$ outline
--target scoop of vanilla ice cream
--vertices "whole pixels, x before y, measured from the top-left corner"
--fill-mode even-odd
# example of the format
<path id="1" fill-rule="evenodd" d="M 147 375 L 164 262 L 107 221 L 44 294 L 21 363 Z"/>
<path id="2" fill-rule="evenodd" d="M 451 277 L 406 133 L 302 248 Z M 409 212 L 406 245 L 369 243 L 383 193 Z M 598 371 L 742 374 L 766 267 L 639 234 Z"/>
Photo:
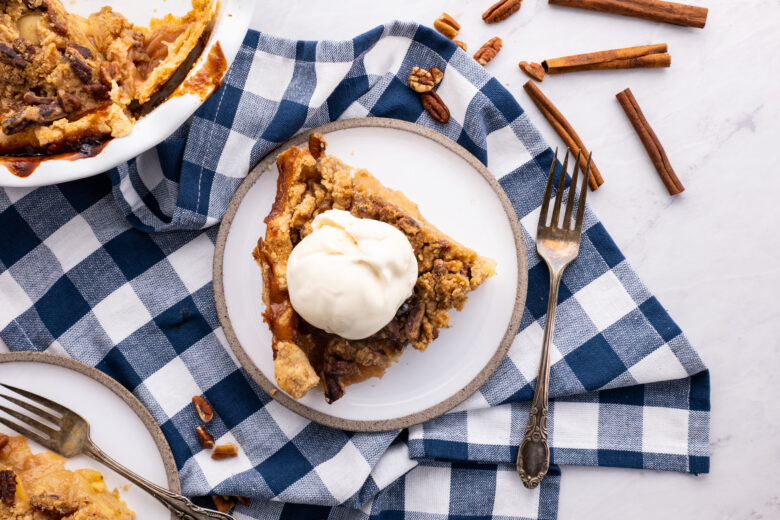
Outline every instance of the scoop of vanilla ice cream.
<path id="1" fill-rule="evenodd" d="M 391 225 L 376 220 L 356 218 L 344 210 L 328 210 L 315 218 L 312 224 L 313 231 L 294 247 L 287 262 L 287 281 L 290 300 L 295 311 L 307 322 L 321 329 L 348 339 L 360 339 L 368 337 L 379 331 L 392 320 L 401 305 L 412 293 L 418 274 L 418 265 L 411 244 L 403 233 Z"/>

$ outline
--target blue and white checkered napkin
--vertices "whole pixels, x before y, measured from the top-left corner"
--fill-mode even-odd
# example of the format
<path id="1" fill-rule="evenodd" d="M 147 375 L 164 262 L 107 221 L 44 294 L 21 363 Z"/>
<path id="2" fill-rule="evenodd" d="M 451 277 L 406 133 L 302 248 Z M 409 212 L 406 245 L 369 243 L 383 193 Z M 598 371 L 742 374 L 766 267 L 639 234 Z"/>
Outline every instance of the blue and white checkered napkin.
<path id="1" fill-rule="evenodd" d="M 214 493 L 255 497 L 252 507 L 239 506 L 236 518 L 442 519 L 448 518 L 555 519 L 561 464 L 647 468 L 699 473 L 708 471 L 709 374 L 675 323 L 637 277 L 596 217 L 588 212 L 579 259 L 566 271 L 561 287 L 551 381 L 552 404 L 549 423 L 554 467 L 538 490 L 524 490 L 512 465 L 526 421 L 543 329 L 549 274 L 536 255 L 533 239 L 543 185 L 552 154 L 514 98 L 466 53 L 428 28 L 395 22 L 345 42 L 292 42 L 250 32 L 223 85 L 176 134 L 155 149 L 103 176 L 34 190 L 0 189 L 0 334 L 12 350 L 44 350 L 71 356 L 102 369 L 133 391 L 159 422 L 174 452 L 187 495 Z M 525 228 L 530 267 L 527 306 L 511 352 L 489 382 L 455 411 L 403 433 L 355 434 L 319 426 L 291 413 L 256 387 L 233 359 L 218 322 L 212 295 L 211 264 L 216 227 L 233 192 L 251 167 L 276 146 L 297 133 L 332 120 L 368 115 L 400 118 L 433 128 L 463 145 L 499 176 Z M 446 126 L 431 120 L 405 82 L 413 65 L 436 66 L 446 72 L 439 90 L 453 116 Z M 217 409 L 210 429 L 220 443 L 233 441 L 240 445 L 240 457 L 215 463 L 199 446 L 194 431 L 198 421 L 189 399 L 202 392 Z"/>

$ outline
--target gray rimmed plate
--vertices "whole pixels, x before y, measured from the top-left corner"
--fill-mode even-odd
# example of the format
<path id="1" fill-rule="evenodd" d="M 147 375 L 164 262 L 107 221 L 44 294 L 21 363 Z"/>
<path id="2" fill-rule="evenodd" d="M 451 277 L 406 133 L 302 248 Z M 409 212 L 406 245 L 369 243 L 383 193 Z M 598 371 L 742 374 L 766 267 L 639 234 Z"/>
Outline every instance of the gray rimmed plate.
<path id="1" fill-rule="evenodd" d="M 116 381 L 98 370 L 70 358 L 35 352 L 0 353 L 0 382 L 26 389 L 62 404 L 82 415 L 90 424 L 91 436 L 97 445 L 118 462 L 155 483 L 181 494 L 179 477 L 174 458 L 162 432 L 150 414 L 136 398 Z M 139 519 L 176 519 L 165 506 L 136 486 L 126 487 L 130 482 L 111 470 L 83 455 L 66 460 L 67 469 L 91 468 L 102 472 L 109 490 L 119 488 L 121 497 Z M 0 433 L 18 435 L 1 424 Z M 30 440 L 30 445 L 34 452 L 45 451 Z M 4 401 L 10 407 L 16 407 Z"/>
<path id="2" fill-rule="evenodd" d="M 491 376 L 507 352 L 518 329 L 527 290 L 527 250 L 519 222 L 509 200 L 493 176 L 472 154 L 441 134 L 413 123 L 381 118 L 365 118 L 333 122 L 315 129 L 328 140 L 328 151 L 353 167 L 365 168 L 387 186 L 402 191 L 418 205 L 424 217 L 448 235 L 497 262 L 497 274 L 471 294 L 463 312 L 451 312 L 451 328 L 444 330 L 424 353 L 408 347 L 396 365 L 389 368 L 381 379 L 373 378 L 348 387 L 345 396 L 330 405 L 316 388 L 297 402 L 275 385 L 270 331 L 262 319 L 262 274 L 251 254 L 258 238 L 265 235 L 264 217 L 269 213 L 276 191 L 276 155 L 291 145 L 305 145 L 309 132 L 291 139 L 260 162 L 236 191 L 219 230 L 214 259 L 214 291 L 219 318 L 234 353 L 252 378 L 267 392 L 289 409 L 320 424 L 352 431 L 384 431 L 411 426 L 443 414 L 469 397 Z"/>

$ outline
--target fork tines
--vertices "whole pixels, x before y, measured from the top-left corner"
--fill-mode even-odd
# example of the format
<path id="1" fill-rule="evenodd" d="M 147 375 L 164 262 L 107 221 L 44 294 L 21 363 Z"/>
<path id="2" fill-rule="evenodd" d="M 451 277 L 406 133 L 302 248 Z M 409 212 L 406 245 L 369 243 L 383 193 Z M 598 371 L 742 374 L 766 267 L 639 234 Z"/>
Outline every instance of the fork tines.
<path id="1" fill-rule="evenodd" d="M 0 423 L 34 441 L 46 446 L 59 434 L 60 430 L 41 422 L 44 420 L 55 426 L 60 426 L 63 417 L 69 410 L 61 405 L 31 392 L 5 384 L 0 383 L 1 386 L 18 394 L 47 408 L 48 410 L 34 405 L 31 403 L 6 394 L 0 394 L 0 397 L 35 415 L 36 417 L 22 413 L 17 410 L 0 405 L 0 411 L 35 429 L 38 433 L 4 417 L 0 416 Z"/>
<path id="2" fill-rule="evenodd" d="M 548 176 L 539 218 L 539 227 L 564 230 L 571 230 L 571 218 L 573 211 L 576 191 L 580 170 L 581 150 L 577 150 L 568 196 L 562 223 L 560 219 L 560 213 L 562 202 L 569 157 L 569 150 L 567 149 L 557 185 L 552 215 L 549 225 L 547 224 L 550 198 L 556 169 L 558 151 L 556 147 L 555 155 L 552 162 Z M 581 230 L 584 214 L 585 202 L 587 194 L 592 152 L 588 156 L 578 202 L 574 231 Z"/>

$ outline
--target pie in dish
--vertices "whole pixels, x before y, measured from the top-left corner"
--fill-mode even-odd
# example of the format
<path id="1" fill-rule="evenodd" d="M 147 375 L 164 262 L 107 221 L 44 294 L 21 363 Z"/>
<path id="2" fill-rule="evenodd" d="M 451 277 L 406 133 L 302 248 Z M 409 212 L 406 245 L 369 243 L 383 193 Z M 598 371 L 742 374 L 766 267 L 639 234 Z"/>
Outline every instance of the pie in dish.
<path id="1" fill-rule="evenodd" d="M 275 201 L 265 221 L 267 225 L 265 236 L 259 239 L 253 255 L 262 270 L 263 280 L 264 319 L 271 328 L 275 375 L 278 385 L 297 400 L 317 385 L 321 388 L 328 403 L 343 397 L 346 386 L 373 377 L 381 377 L 408 344 L 423 352 L 437 337 L 440 329 L 449 326 L 449 310 L 462 310 L 469 293 L 494 274 L 495 261 L 480 256 L 443 233 L 423 218 L 416 205 L 400 192 L 386 187 L 365 170 L 355 170 L 335 157 L 325 154 L 325 143 L 320 134 L 312 134 L 308 150 L 293 146 L 279 155 L 277 162 L 279 174 Z M 409 241 L 417 261 L 417 279 L 409 296 L 388 324 L 369 337 L 351 340 L 315 327 L 301 318 L 293 307 L 288 290 L 287 265 L 294 247 L 312 232 L 312 224 L 316 216 L 333 209 L 343 210 L 360 219 L 371 219 L 386 223 L 401 231 Z"/>
<path id="2" fill-rule="evenodd" d="M 86 144 L 94 144 L 130 133 L 136 118 L 162 99 L 157 99 L 180 69 L 188 69 L 201 50 L 215 13 L 214 0 L 193 0 L 193 9 L 183 17 L 169 15 L 151 20 L 149 27 L 134 26 L 122 15 L 106 7 L 86 18 L 67 12 L 59 0 L 0 0 L 0 155 L 45 155 L 78 149 Z"/>
<path id="3" fill-rule="evenodd" d="M 132 520 L 136 516 L 119 497 L 118 491 L 108 491 L 102 476 L 97 470 L 88 469 L 66 470 L 65 459 L 51 452 L 32 453 L 24 437 L 8 437 L 0 434 L 0 445 L 5 445 L 0 451 L 0 517 L 4 520 L 47 520 L 54 519 L 77 520 Z"/>

